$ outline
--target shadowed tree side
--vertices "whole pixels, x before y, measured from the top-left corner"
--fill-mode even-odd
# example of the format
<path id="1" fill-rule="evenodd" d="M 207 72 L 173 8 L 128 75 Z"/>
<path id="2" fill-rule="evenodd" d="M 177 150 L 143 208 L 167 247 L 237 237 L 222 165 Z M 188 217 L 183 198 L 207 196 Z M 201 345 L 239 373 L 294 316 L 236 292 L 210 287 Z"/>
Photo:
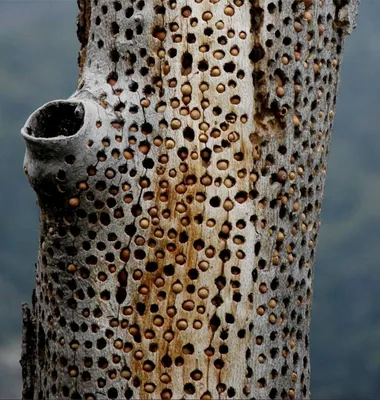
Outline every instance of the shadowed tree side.
<path id="1" fill-rule="evenodd" d="M 79 1 L 78 36 L 82 45 L 79 57 L 80 73 L 78 90 L 70 99 L 50 102 L 31 115 L 22 131 L 26 145 L 25 172 L 38 197 L 40 209 L 40 251 L 36 270 L 37 282 L 32 310 L 23 305 L 24 332 L 22 361 L 25 398 L 142 399 L 215 398 L 283 399 L 310 398 L 309 331 L 313 270 L 328 152 L 345 37 L 354 27 L 358 1 L 323 0 L 233 0 L 151 1 L 83 0 Z"/>

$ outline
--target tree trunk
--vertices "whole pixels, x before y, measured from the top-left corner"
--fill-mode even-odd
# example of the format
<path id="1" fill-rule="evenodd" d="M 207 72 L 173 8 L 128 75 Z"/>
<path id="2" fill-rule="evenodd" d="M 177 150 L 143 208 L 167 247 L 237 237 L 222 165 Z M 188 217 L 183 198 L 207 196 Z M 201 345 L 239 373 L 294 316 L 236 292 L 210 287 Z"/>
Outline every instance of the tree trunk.
<path id="1" fill-rule="evenodd" d="M 36 272 L 37 282 L 32 311 L 23 306 L 24 332 L 22 361 L 25 399 L 246 399 L 304 399 L 310 397 L 309 327 L 314 262 L 326 168 L 344 40 L 354 27 L 358 0 L 79 0 L 78 35 L 82 43 L 78 91 L 69 99 L 50 102 L 31 115 L 22 131 L 26 144 L 25 171 L 37 195 L 40 209 L 40 249 Z"/>

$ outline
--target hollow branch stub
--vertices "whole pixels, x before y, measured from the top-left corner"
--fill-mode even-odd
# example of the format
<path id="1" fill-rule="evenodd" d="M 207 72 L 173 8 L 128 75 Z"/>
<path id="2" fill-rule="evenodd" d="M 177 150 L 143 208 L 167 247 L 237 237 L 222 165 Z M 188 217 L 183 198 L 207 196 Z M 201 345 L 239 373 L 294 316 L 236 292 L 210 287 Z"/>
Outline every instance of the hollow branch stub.
<path id="1" fill-rule="evenodd" d="M 55 207 L 62 207 L 62 201 L 75 191 L 75 180 L 86 179 L 87 175 L 83 169 L 83 164 L 86 160 L 86 147 L 93 133 L 90 127 L 94 121 L 94 113 L 97 107 L 87 102 L 71 100 L 67 101 L 60 100 L 48 103 L 40 108 L 29 117 L 22 131 L 26 146 L 26 153 L 24 163 L 24 170 L 32 186 L 39 196 L 41 208 L 48 203 Z"/>

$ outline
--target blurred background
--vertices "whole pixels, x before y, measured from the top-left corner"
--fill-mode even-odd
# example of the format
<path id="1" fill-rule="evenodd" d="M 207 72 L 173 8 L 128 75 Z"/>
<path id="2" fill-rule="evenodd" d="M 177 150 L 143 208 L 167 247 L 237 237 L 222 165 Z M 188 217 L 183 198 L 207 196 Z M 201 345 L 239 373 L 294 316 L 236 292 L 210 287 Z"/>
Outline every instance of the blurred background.
<path id="1" fill-rule="evenodd" d="M 380 253 L 380 118 L 380 0 L 362 0 L 357 29 L 347 41 L 338 102 L 324 203 L 322 225 L 317 254 L 311 334 L 312 354 L 312 398 L 316 400 L 372 400 L 380 398 L 380 298 Z M 21 302 L 30 301 L 34 280 L 34 263 L 37 257 L 38 235 L 38 216 L 35 197 L 22 172 L 24 145 L 19 131 L 30 113 L 47 101 L 67 97 L 73 93 L 76 85 L 78 44 L 75 23 L 77 8 L 75 0 L 24 0 L 0 0 L 0 274 L 0 399 L 21 398 L 21 373 L 19 363 L 21 344 Z"/>

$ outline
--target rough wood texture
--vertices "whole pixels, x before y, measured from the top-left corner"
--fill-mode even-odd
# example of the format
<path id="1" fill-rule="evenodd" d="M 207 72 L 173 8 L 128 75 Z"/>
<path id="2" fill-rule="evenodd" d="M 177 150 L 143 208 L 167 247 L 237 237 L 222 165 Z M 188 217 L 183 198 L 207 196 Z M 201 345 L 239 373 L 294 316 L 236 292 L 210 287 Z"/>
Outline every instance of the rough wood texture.
<path id="1" fill-rule="evenodd" d="M 78 90 L 70 99 L 48 103 L 31 115 L 22 132 L 26 143 L 25 172 L 37 194 L 41 210 L 40 249 L 37 271 L 36 299 L 31 313 L 24 305 L 24 337 L 23 354 L 24 398 L 71 399 L 278 399 L 309 398 L 310 369 L 309 350 L 309 328 L 313 270 L 329 144 L 345 35 L 353 29 L 358 4 L 357 0 L 159 0 L 79 0 L 78 34 L 82 44 L 79 60 L 81 68 Z"/>

